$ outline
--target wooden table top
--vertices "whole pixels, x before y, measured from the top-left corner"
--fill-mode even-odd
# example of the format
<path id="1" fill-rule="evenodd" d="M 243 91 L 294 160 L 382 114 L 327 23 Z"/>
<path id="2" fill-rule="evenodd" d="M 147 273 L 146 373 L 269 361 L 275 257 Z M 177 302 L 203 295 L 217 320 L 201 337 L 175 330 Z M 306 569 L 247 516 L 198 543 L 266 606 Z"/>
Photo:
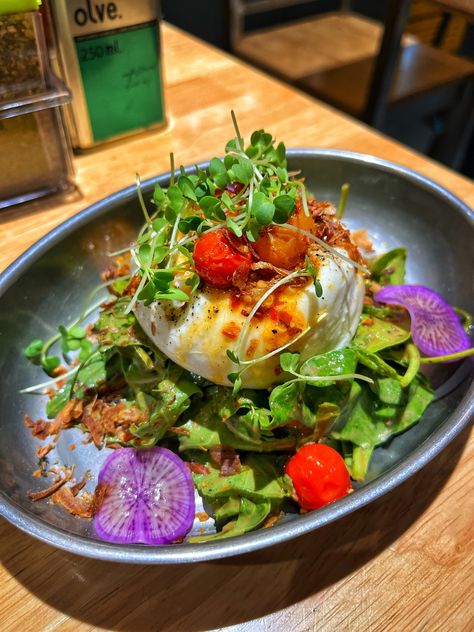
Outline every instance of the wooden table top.
<path id="1" fill-rule="evenodd" d="M 226 628 L 247 632 L 274 630 L 301 631 L 453 631 L 472 630 L 472 531 L 474 504 L 470 486 L 474 469 L 474 443 L 465 431 L 435 461 L 390 494 L 358 512 L 305 537 L 258 553 L 196 565 L 158 567 L 128 566 L 85 559 L 50 548 L 0 520 L 0 630 L 133 630 L 194 631 Z M 0 213 L 0 270 L 48 230 L 97 199 L 132 183 L 137 170 L 145 178 L 168 169 L 168 153 L 174 150 L 177 161 L 187 164 L 221 153 L 223 142 L 233 135 L 228 111 L 235 109 L 244 136 L 262 125 L 291 146 L 335 147 L 370 153 L 407 165 L 433 178 L 474 207 L 474 183 L 374 132 L 356 122 L 165 24 L 163 28 L 169 126 L 164 132 L 147 134 L 77 157 L 76 164 L 82 197 L 65 204 L 55 199 Z"/>

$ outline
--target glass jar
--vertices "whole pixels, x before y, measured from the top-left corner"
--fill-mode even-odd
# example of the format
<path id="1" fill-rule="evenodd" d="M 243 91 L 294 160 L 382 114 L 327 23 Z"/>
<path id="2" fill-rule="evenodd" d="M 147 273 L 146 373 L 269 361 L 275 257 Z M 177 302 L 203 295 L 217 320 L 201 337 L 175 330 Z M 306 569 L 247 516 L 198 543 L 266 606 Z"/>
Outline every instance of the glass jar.
<path id="1" fill-rule="evenodd" d="M 74 189 L 74 171 L 71 158 L 71 151 L 65 129 L 63 118 L 63 107 L 70 102 L 71 96 L 63 83 L 51 75 L 46 82 L 46 89 L 38 94 L 0 102 L 0 209 L 49 194 L 68 191 Z"/>

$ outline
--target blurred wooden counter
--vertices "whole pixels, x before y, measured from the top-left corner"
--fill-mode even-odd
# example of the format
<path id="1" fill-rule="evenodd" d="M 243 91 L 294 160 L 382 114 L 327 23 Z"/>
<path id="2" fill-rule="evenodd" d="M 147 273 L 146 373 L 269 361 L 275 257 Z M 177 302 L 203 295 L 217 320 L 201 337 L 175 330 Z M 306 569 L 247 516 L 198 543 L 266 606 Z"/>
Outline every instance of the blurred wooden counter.
<path id="1" fill-rule="evenodd" d="M 0 630 L 29 631 L 51 630 L 196 631 L 230 627 L 243 632 L 284 631 L 430 631 L 457 632 L 473 630 L 472 608 L 473 580 L 472 531 L 474 508 L 472 485 L 474 444 L 466 431 L 427 467 L 392 493 L 353 515 L 308 536 L 262 552 L 194 566 L 157 567 L 125 566 L 84 559 L 56 550 L 30 538 L 2 520 L 0 526 Z M 404 164 L 431 177 L 474 207 L 474 183 L 349 119 L 167 25 L 163 27 L 169 125 L 164 132 L 147 134 L 77 157 L 78 182 L 83 197 L 68 202 L 46 201 L 0 213 L 0 270 L 37 239 L 60 222 L 105 195 L 133 183 L 137 170 L 143 179 L 167 170 L 170 150 L 174 152 L 178 163 L 189 164 L 221 153 L 224 142 L 233 135 L 229 111 L 236 110 L 243 135 L 263 126 L 291 147 L 304 146 L 335 147 L 370 153 Z"/>

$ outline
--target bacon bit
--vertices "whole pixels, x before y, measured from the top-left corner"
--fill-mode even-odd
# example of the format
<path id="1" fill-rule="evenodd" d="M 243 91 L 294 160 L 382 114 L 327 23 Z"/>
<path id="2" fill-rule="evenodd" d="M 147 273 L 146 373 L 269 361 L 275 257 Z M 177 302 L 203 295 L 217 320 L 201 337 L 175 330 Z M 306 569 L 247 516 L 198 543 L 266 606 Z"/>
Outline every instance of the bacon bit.
<path id="1" fill-rule="evenodd" d="M 32 476 L 36 478 L 40 478 L 44 475 L 43 474 L 41 469 L 38 469 L 34 471 Z"/>
<path id="2" fill-rule="evenodd" d="M 79 420 L 83 413 L 83 402 L 77 399 L 73 399 L 68 401 L 66 405 L 53 421 L 49 425 L 49 435 L 54 435 L 59 433 L 63 429 L 71 425 Z"/>
<path id="3" fill-rule="evenodd" d="M 218 445 L 220 446 L 215 446 L 210 449 L 210 454 L 212 459 L 220 468 L 220 472 L 221 476 L 227 476 L 235 474 L 241 471 L 241 466 L 240 457 L 232 447 Z"/>
<path id="4" fill-rule="evenodd" d="M 232 275 L 232 284 L 236 287 L 240 289 L 244 288 L 249 276 L 251 266 L 249 262 L 243 262 L 239 264 Z"/>
<path id="5" fill-rule="evenodd" d="M 84 410 L 82 418 L 82 422 L 89 432 L 96 447 L 101 447 L 103 442 L 105 431 L 104 433 L 104 428 L 101 422 L 101 410 L 103 406 L 102 401 L 95 400 L 87 405 Z"/>
<path id="6" fill-rule="evenodd" d="M 314 219 L 323 214 L 332 215 L 336 215 L 336 210 L 335 206 L 331 203 L 327 201 L 318 201 L 312 198 L 308 204 L 310 211 Z"/>
<path id="7" fill-rule="evenodd" d="M 76 445 L 73 443 L 74 444 L 70 444 L 68 448 L 70 451 L 74 451 L 76 449 Z"/>
<path id="8" fill-rule="evenodd" d="M 270 277 L 276 275 L 281 276 L 285 276 L 290 273 L 288 269 L 280 268 L 268 262 L 263 261 L 259 261 L 251 265 L 251 269 L 254 271 L 265 271 L 271 273 Z"/>
<path id="9" fill-rule="evenodd" d="M 275 375 L 278 376 L 282 374 L 282 369 L 280 365 L 276 365 L 278 366 L 275 366 L 274 371 Z"/>
<path id="10" fill-rule="evenodd" d="M 245 354 L 247 358 L 251 358 L 253 357 L 258 346 L 258 340 L 254 337 L 250 342 Z"/>
<path id="11" fill-rule="evenodd" d="M 374 302 L 372 298 L 366 295 L 365 297 L 364 295 L 363 304 L 369 306 L 375 305 L 374 304 Z"/>
<path id="12" fill-rule="evenodd" d="M 175 434 L 180 435 L 188 436 L 190 435 L 190 431 L 187 429 L 183 427 L 171 427 L 170 430 L 172 432 Z"/>
<path id="13" fill-rule="evenodd" d="M 232 340 L 236 340 L 238 337 L 241 330 L 241 327 L 236 323 L 232 320 L 231 322 L 225 325 L 221 330 L 223 335 Z"/>
<path id="14" fill-rule="evenodd" d="M 39 446 L 36 451 L 37 457 L 40 459 L 44 459 L 54 447 L 54 444 L 51 443 L 43 446 Z"/>
<path id="15" fill-rule="evenodd" d="M 88 479 L 89 479 L 90 474 L 90 470 L 87 470 L 81 480 L 70 488 L 74 496 L 75 496 L 79 493 L 78 492 L 82 490 L 86 484 Z"/>
<path id="16" fill-rule="evenodd" d="M 33 421 L 30 416 L 29 416 L 25 414 L 23 418 L 23 420 L 28 429 L 32 429 L 34 428 L 36 424 Z"/>
<path id="17" fill-rule="evenodd" d="M 130 282 L 125 289 L 122 295 L 125 296 L 133 296 L 138 288 L 138 287 L 140 283 L 141 279 L 140 275 L 136 274 L 132 277 L 132 278 Z"/>
<path id="18" fill-rule="evenodd" d="M 351 238 L 351 234 L 335 216 L 334 212 L 334 208 L 329 202 L 318 202 L 314 199 L 308 201 L 309 208 L 315 222 L 315 236 L 324 241 L 330 246 L 344 248 L 351 259 L 359 263 L 364 263 L 357 246 Z M 297 203 L 301 203 L 299 197 Z"/>
<path id="19" fill-rule="evenodd" d="M 51 386 L 47 388 L 45 392 L 49 399 L 51 399 L 55 396 L 57 391 L 54 387 Z"/>
<path id="20" fill-rule="evenodd" d="M 195 514 L 195 517 L 201 522 L 205 522 L 209 519 L 209 515 L 207 513 L 203 511 L 204 512 L 199 512 Z"/>
<path id="21" fill-rule="evenodd" d="M 382 289 L 382 286 L 378 283 L 374 281 L 372 281 L 369 286 L 369 290 L 373 293 L 375 294 L 376 293 Z"/>
<path id="22" fill-rule="evenodd" d="M 116 275 L 117 270 L 116 266 L 110 266 L 104 270 L 101 274 L 101 277 L 102 281 L 106 282 L 110 280 L 112 280 L 116 278 L 117 274 Z"/>
<path id="23" fill-rule="evenodd" d="M 106 434 L 111 434 L 116 436 L 122 441 L 127 441 L 133 437 L 128 431 L 129 427 L 142 421 L 146 418 L 146 414 L 141 412 L 135 406 L 127 406 L 124 402 L 114 403 L 106 403 L 105 401 L 96 399 L 86 406 L 81 421 L 90 433 L 93 441 L 97 447 L 101 447 L 103 443 Z"/>
<path id="24" fill-rule="evenodd" d="M 364 318 L 361 322 L 362 325 L 368 327 L 369 327 L 373 326 L 374 322 L 374 319 L 370 317 L 366 318 Z"/>
<path id="25" fill-rule="evenodd" d="M 85 493 L 78 497 L 74 495 L 70 487 L 62 487 L 51 498 L 52 502 L 59 504 L 65 508 L 68 512 L 77 517 L 84 518 L 92 518 L 94 511 L 93 498 L 90 494 Z"/>
<path id="26" fill-rule="evenodd" d="M 373 244 L 369 237 L 366 229 L 358 229 L 351 233 L 352 240 L 358 248 L 360 248 L 368 252 L 373 252 L 374 250 Z"/>
<path id="27" fill-rule="evenodd" d="M 128 406 L 123 402 L 116 403 L 104 404 L 104 407 L 102 411 L 102 420 L 103 426 L 106 432 L 112 434 L 118 433 L 118 431 L 127 429 L 132 425 L 145 421 L 146 417 L 146 413 L 144 413 L 134 406 Z M 129 432 L 126 435 L 127 439 L 132 438 Z"/>
<path id="28" fill-rule="evenodd" d="M 136 440 L 137 438 L 129 432 L 127 431 L 117 430 L 116 435 L 117 433 L 118 440 L 124 443 L 128 442 L 132 440 Z"/>
<path id="29" fill-rule="evenodd" d="M 44 499 L 50 496 L 56 492 L 66 483 L 71 480 L 73 472 L 73 468 L 65 469 L 64 477 L 57 480 L 49 487 L 43 490 L 36 492 L 28 491 L 28 495 L 32 501 L 36 501 Z"/>
<path id="30" fill-rule="evenodd" d="M 262 528 L 269 528 L 273 526 L 278 523 L 281 519 L 282 515 L 281 511 L 279 514 L 273 514 L 268 516 L 264 522 L 262 526 Z"/>
<path id="31" fill-rule="evenodd" d="M 115 265 L 109 267 L 101 273 L 101 277 L 103 281 L 111 281 L 123 276 L 130 274 L 130 263 L 122 257 L 117 258 Z"/>
<path id="32" fill-rule="evenodd" d="M 246 238 L 239 238 L 231 231 L 224 227 L 223 232 L 226 238 L 230 243 L 233 249 L 240 253 L 245 257 L 249 257 L 249 255 L 253 254 L 253 250 L 251 250 L 251 245 Z"/>
<path id="33" fill-rule="evenodd" d="M 192 462 L 185 462 L 186 467 L 193 473 L 202 475 L 206 475 L 210 473 L 210 469 L 206 466 L 202 464 L 195 462 L 190 461 Z"/>
<path id="34" fill-rule="evenodd" d="M 57 377 L 65 374 L 69 371 L 68 370 L 64 365 L 59 365 L 59 366 L 55 368 L 52 372 L 52 376 L 55 377 Z"/>
<path id="35" fill-rule="evenodd" d="M 93 517 L 100 507 L 103 502 L 107 490 L 107 486 L 101 483 L 96 486 L 93 496 L 85 491 L 81 496 L 77 496 L 78 492 L 83 488 L 82 480 L 80 484 L 70 487 L 63 487 L 56 492 L 52 497 L 52 501 L 64 507 L 68 512 L 77 517 L 89 519 Z"/>
<path id="36" fill-rule="evenodd" d="M 94 514 L 98 511 L 102 505 L 106 495 L 110 488 L 111 487 L 103 483 L 99 483 L 95 488 L 93 500 L 94 504 Z"/>
<path id="37" fill-rule="evenodd" d="M 29 416 L 25 414 L 24 418 L 24 422 L 27 426 L 32 431 L 32 435 L 36 437 L 41 440 L 46 439 L 49 435 L 49 428 L 52 423 L 45 420 L 40 419 L 35 422 L 33 422 Z"/>

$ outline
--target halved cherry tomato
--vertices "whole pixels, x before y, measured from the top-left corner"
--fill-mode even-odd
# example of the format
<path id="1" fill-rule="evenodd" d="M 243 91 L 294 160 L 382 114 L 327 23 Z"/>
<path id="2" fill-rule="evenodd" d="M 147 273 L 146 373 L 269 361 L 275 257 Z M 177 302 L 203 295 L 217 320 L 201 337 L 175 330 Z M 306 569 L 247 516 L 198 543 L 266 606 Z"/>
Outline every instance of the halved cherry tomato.
<path id="1" fill-rule="evenodd" d="M 292 480 L 298 501 L 301 507 L 306 510 L 314 510 L 347 495 L 351 487 L 349 473 L 343 459 L 337 451 L 325 444 L 314 443 L 306 445 L 299 449 L 286 465 L 286 473 Z"/>
<path id="2" fill-rule="evenodd" d="M 303 234 L 281 226 L 272 225 L 262 234 L 253 246 L 260 258 L 264 261 L 283 268 L 291 269 L 297 266 L 306 252 L 308 240 Z M 302 207 L 300 204 L 296 211 L 289 220 L 288 223 L 301 229 L 310 232 L 316 227 L 313 218 L 305 215 Z"/>
<path id="3" fill-rule="evenodd" d="M 221 230 L 217 230 L 210 232 L 206 232 L 197 240 L 193 254 L 196 271 L 201 278 L 211 285 L 223 288 L 229 288 L 233 286 L 232 278 L 235 271 L 242 265 L 248 265 L 250 268 L 251 260 L 251 256 L 247 257 L 234 249 L 229 241 Z"/>

